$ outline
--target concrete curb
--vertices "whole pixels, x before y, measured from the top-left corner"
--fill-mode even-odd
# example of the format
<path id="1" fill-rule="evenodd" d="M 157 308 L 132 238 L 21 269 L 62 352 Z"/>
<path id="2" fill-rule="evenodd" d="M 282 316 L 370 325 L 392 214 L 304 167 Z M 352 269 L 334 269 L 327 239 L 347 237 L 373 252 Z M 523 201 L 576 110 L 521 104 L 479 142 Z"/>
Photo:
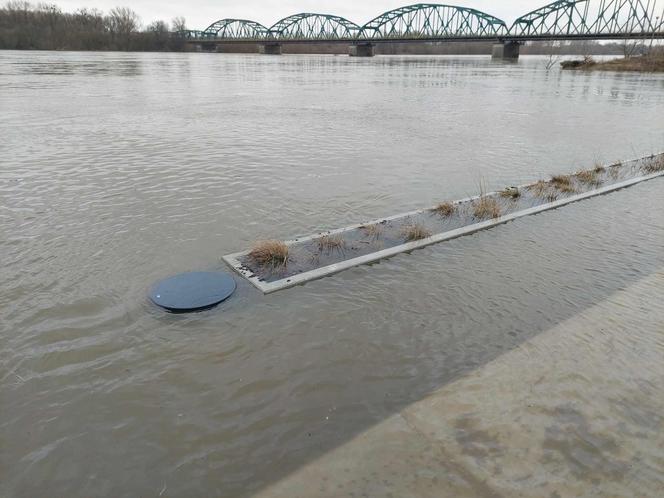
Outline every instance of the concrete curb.
<path id="1" fill-rule="evenodd" d="M 240 258 L 249 254 L 248 250 L 224 256 L 223 260 L 232 268 L 265 294 L 285 289 L 340 272 L 353 267 L 373 262 L 399 254 L 448 240 L 471 234 L 497 226 L 519 218 L 558 208 L 579 201 L 608 193 L 659 177 L 664 175 L 664 171 L 637 177 L 604 187 L 502 216 L 498 218 L 470 225 L 433 235 L 425 239 L 409 242 L 299 274 L 272 282 L 262 281 L 242 265 Z M 338 234 L 364 226 L 423 213 L 432 208 L 428 208 L 400 214 L 368 222 L 352 225 L 347 227 L 286 241 L 287 245 L 315 239 L 321 236 Z M 453 202 L 458 204 L 476 199 L 480 196 L 475 196 Z M 496 192 L 487 194 L 492 196 Z"/>

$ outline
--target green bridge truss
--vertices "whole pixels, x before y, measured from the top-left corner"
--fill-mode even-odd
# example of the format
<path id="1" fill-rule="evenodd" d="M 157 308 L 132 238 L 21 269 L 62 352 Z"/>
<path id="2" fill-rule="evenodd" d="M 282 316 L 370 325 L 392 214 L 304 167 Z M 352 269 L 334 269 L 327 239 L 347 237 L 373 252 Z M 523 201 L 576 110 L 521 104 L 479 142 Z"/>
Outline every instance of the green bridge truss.
<path id="1" fill-rule="evenodd" d="M 656 11 L 657 2 L 653 0 L 559 0 L 531 12 L 517 19 L 510 30 L 510 35 L 523 37 L 570 36 L 590 37 L 601 35 L 626 35 L 651 34 L 661 30 L 662 24 L 656 17 L 661 13 Z"/>
<path id="2" fill-rule="evenodd" d="M 360 30 L 360 26 L 342 17 L 324 14 L 304 13 L 300 13 L 284 18 L 273 25 L 269 30 L 271 36 L 276 39 L 317 40 L 331 40 L 356 38 Z"/>
<path id="3" fill-rule="evenodd" d="M 282 19 L 269 28 L 251 20 L 235 19 L 224 19 L 216 21 L 202 31 L 185 31 L 177 34 L 186 38 L 249 41 L 274 40 L 310 41 L 323 40 L 337 40 L 456 39 L 541 39 L 551 38 L 643 36 L 653 35 L 664 36 L 664 9 L 661 5 L 662 0 L 557 0 L 517 19 L 510 28 L 501 19 L 476 9 L 440 4 L 416 4 L 398 8 L 384 13 L 361 26 L 339 16 L 310 13 L 300 13 Z"/>
<path id="4" fill-rule="evenodd" d="M 483 37 L 492 38 L 507 34 L 507 27 L 505 22 L 493 16 L 477 10 L 468 8 L 436 4 L 416 4 L 395 9 L 382 14 L 364 25 L 361 29 L 360 37 L 368 39 L 417 38 L 479 38 Z"/>
<path id="5" fill-rule="evenodd" d="M 268 28 L 254 21 L 241 19 L 222 19 L 213 23 L 203 31 L 203 37 L 210 38 L 230 39 L 235 40 L 241 40 L 245 39 L 250 40 L 262 39 L 268 37 Z"/>

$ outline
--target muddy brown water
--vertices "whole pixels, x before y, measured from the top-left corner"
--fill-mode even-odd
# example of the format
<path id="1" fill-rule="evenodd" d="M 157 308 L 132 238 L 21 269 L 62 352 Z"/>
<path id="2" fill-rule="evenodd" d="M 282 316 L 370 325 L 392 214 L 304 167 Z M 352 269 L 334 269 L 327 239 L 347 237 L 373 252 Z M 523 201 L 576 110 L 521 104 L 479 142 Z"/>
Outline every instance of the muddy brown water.
<path id="1" fill-rule="evenodd" d="M 378 57 L 371 60 L 316 56 L 263 57 L 247 55 L 0 52 L 0 497 L 61 496 L 250 496 L 423 396 L 664 267 L 664 180 L 656 180 L 481 233 L 399 256 L 265 297 L 241 279 L 234 297 L 214 310 L 184 317 L 165 314 L 148 303 L 146 292 L 157 279 L 187 270 L 227 269 L 220 257 L 249 247 L 254 240 L 312 233 L 474 195 L 481 180 L 492 190 L 547 178 L 554 174 L 658 152 L 663 144 L 664 75 L 546 71 L 544 58 L 524 57 L 516 64 L 493 63 L 486 57 Z M 567 433 L 558 435 L 570 455 L 582 450 L 584 460 L 565 459 L 580 474 L 602 458 L 602 452 Z M 579 406 L 597 394 L 581 363 L 564 391 Z M 601 390 L 607 396 L 640 389 L 640 379 L 628 374 Z M 616 422 L 635 435 L 643 422 L 626 414 Z M 613 350 L 616 372 L 634 356 Z M 658 330 L 645 330 L 655 348 L 664 348 Z M 639 480 L 629 483 L 639 494 Z"/>

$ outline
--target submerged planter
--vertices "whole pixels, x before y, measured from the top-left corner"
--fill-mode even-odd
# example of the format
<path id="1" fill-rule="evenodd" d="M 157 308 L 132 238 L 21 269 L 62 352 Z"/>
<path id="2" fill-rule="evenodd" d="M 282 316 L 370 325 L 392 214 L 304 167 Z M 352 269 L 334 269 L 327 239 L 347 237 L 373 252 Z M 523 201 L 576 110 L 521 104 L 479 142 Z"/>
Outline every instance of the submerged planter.
<path id="1" fill-rule="evenodd" d="M 268 265 L 257 263 L 249 250 L 224 256 L 224 260 L 235 270 L 266 294 L 297 285 L 354 267 L 432 244 L 480 231 L 521 217 L 560 207 L 573 202 L 610 192 L 664 175 L 664 155 L 659 155 L 567 175 L 555 176 L 550 181 L 541 181 L 443 204 L 431 208 L 410 212 L 284 242 L 288 248 L 288 257 L 285 263 Z"/>

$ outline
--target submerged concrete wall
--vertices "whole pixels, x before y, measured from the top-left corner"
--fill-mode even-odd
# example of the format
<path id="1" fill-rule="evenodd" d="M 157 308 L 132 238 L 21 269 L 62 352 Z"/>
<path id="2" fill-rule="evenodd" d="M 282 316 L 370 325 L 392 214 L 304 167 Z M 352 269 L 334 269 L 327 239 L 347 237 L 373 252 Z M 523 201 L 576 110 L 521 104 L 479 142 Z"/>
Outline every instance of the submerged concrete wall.
<path id="1" fill-rule="evenodd" d="M 596 180 L 599 173 L 590 171 L 575 174 L 592 174 L 591 183 L 582 188 L 578 182 L 568 185 L 572 188 L 561 199 L 557 193 L 550 198 L 543 189 L 538 195 L 529 197 L 524 195 L 542 184 L 553 187 L 553 183 L 542 181 L 518 186 L 516 190 L 524 194 L 512 199 L 506 211 L 496 201 L 504 197 L 503 192 L 493 192 L 456 201 L 451 203 L 453 212 L 458 212 L 461 205 L 475 208 L 479 199 L 492 199 L 498 207 L 496 214 L 484 212 L 460 218 L 458 223 L 444 226 L 437 224 L 427 229 L 425 221 L 416 219 L 435 211 L 436 206 L 357 224 L 334 230 L 329 230 L 308 236 L 302 236 L 283 242 L 290 247 L 301 246 L 323 237 L 338 236 L 360 231 L 368 225 L 388 227 L 408 220 L 423 223 L 424 235 L 408 239 L 401 234 L 397 236 L 384 235 L 393 239 L 395 245 L 382 245 L 378 248 L 367 247 L 367 251 L 344 252 L 343 257 L 325 261 L 318 260 L 291 273 L 281 274 L 275 279 L 262 273 L 260 269 L 247 262 L 248 250 L 224 256 L 224 261 L 240 275 L 265 294 L 285 289 L 340 272 L 353 267 L 377 261 L 433 244 L 482 231 L 519 218 L 558 208 L 568 204 L 611 192 L 645 181 L 664 176 L 664 170 L 652 161 L 664 160 L 664 154 L 611 165 L 612 173 L 603 167 L 600 172 L 612 183 L 602 185 L 602 180 Z M 621 170 L 626 171 L 626 176 L 621 176 Z M 532 201 L 541 198 L 543 203 Z M 652 169 L 645 168 L 650 164 Z M 524 204 L 518 203 L 525 199 Z"/>

